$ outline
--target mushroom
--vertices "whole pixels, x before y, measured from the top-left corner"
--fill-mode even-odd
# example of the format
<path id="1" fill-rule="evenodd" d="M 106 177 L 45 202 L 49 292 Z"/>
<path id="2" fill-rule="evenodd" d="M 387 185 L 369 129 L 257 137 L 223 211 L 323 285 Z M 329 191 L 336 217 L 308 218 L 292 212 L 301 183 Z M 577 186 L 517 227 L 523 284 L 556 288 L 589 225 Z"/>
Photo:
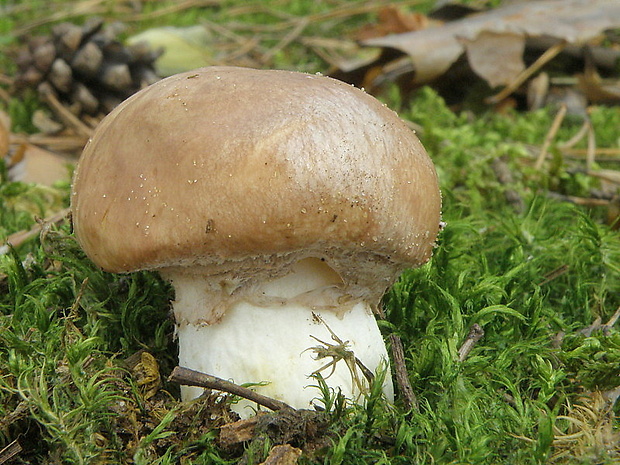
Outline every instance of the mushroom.
<path id="1" fill-rule="evenodd" d="M 174 284 L 175 296 L 173 303 L 181 366 L 242 383 L 262 383 L 254 389 L 297 408 L 309 408 L 320 394 L 315 377 L 320 374 L 330 388 L 355 401 L 369 388 L 365 374 L 389 368 L 387 351 L 374 315 L 383 294 L 406 268 L 420 266 L 429 260 L 439 227 L 441 199 L 434 167 L 417 137 L 390 109 L 362 91 L 332 78 L 295 72 L 224 67 L 207 67 L 167 78 L 131 96 L 104 119 L 85 148 L 74 176 L 72 206 L 75 235 L 89 258 L 111 273 L 155 269 Z M 184 400 L 201 394 L 198 388 L 182 387 Z M 394 398 L 391 379 L 388 375 L 382 389 L 389 399 Z"/>

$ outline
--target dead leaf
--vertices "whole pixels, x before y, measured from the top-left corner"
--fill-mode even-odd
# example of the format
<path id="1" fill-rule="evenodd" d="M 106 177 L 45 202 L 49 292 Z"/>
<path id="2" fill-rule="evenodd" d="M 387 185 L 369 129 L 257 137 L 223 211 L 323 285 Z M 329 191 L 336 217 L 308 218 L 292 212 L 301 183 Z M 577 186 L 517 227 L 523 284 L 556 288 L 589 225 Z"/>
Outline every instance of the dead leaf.
<path id="1" fill-rule="evenodd" d="M 161 378 L 157 361 L 153 355 L 145 351 L 140 353 L 140 361 L 134 366 L 132 371 L 138 387 L 139 387 L 144 399 L 147 400 L 153 397 L 161 387 Z"/>
<path id="2" fill-rule="evenodd" d="M 510 83 L 514 77 L 525 69 L 525 64 L 523 60 L 523 53 L 525 49 L 525 39 L 522 35 L 511 33 L 499 33 L 487 31 L 482 31 L 474 40 L 464 41 L 464 45 L 469 63 L 475 73 L 486 79 L 491 87 Z"/>
<path id="3" fill-rule="evenodd" d="M 593 69 L 586 69 L 585 73 L 578 76 L 578 87 L 585 95 L 588 101 L 595 103 L 620 103 L 620 80 L 604 81 L 598 73 Z"/>
<path id="4" fill-rule="evenodd" d="M 68 166 L 72 161 L 63 156 L 46 150 L 31 144 L 24 143 L 20 145 L 16 153 L 9 165 L 9 176 L 11 180 L 52 186 L 55 182 L 64 180 L 68 181 L 70 177 Z"/>
<path id="5" fill-rule="evenodd" d="M 366 46 L 398 50 L 408 55 L 415 69 L 414 84 L 423 84 L 429 82 L 444 74 L 465 52 L 475 72 L 492 85 L 505 84 L 514 79 L 523 67 L 522 58 L 516 52 L 526 38 L 549 37 L 575 45 L 582 45 L 594 38 L 604 30 L 620 26 L 620 2 L 613 0 L 543 0 L 534 2 L 514 3 L 489 11 L 475 14 L 428 29 L 366 40 L 361 43 Z M 489 49 L 491 39 L 495 40 L 495 51 L 485 59 L 484 53 L 476 48 Z M 498 74 L 493 65 L 510 70 Z"/>
<path id="6" fill-rule="evenodd" d="M 396 34 L 424 29 L 428 28 L 429 22 L 429 18 L 425 15 L 418 13 L 406 13 L 401 9 L 393 5 L 388 5 L 378 11 L 378 23 L 364 25 L 356 34 L 357 40 L 365 40 L 378 37 L 382 37 L 391 34 Z"/>

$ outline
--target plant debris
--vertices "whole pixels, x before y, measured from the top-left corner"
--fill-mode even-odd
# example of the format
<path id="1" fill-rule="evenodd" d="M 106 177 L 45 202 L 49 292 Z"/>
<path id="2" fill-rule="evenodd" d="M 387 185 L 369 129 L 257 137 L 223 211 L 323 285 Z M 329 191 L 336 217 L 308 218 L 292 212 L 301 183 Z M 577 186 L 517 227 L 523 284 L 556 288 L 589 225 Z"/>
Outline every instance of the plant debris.
<path id="1" fill-rule="evenodd" d="M 37 89 L 44 99 L 56 98 L 68 108 L 71 115 L 80 116 L 84 114 L 93 116 L 110 111 L 123 100 L 143 87 L 159 80 L 153 64 L 162 51 L 155 51 L 143 44 L 138 43 L 125 47 L 116 37 L 119 31 L 118 22 L 104 27 L 103 18 L 93 17 L 80 26 L 68 22 L 58 24 L 53 27 L 51 36 L 34 36 L 27 39 L 27 44 L 17 56 L 18 73 L 15 80 L 16 89 L 32 88 Z"/>
<path id="2" fill-rule="evenodd" d="M 482 12 L 463 9 L 460 17 L 443 20 L 441 10 L 430 14 L 428 21 L 408 21 L 409 32 L 391 31 L 394 18 L 403 17 L 390 13 L 386 35 L 360 40 L 363 47 L 379 47 L 383 55 L 356 69 L 343 62 L 337 76 L 362 86 L 371 91 L 382 87 L 389 82 L 398 82 L 407 87 L 433 84 L 441 88 L 459 80 L 461 86 L 470 86 L 473 75 L 483 79 L 490 87 L 507 86 L 506 91 L 490 100 L 497 103 L 516 90 L 542 67 L 560 54 L 578 57 L 583 62 L 590 56 L 594 65 L 611 71 L 620 54 L 616 49 L 597 47 L 597 41 L 603 32 L 620 26 L 620 4 L 607 0 L 595 0 L 588 2 L 577 0 L 546 0 L 534 2 L 512 2 L 505 6 Z M 608 101 L 617 99 L 617 83 L 605 84 L 607 90 L 603 90 L 600 77 L 596 78 L 596 73 L 590 72 L 581 76 L 581 88 L 586 90 L 588 97 Z M 532 65 L 530 56 L 539 57 Z"/>
<path id="3" fill-rule="evenodd" d="M 505 2 L 508 6 L 486 11 L 450 4 L 430 12 L 421 9 L 419 0 L 314 2 L 190 0 L 169 4 L 149 2 L 63 1 L 14 3 L 1 6 L 0 22 L 8 32 L 0 54 L 7 68 L 0 76 L 0 322 L 0 464 L 94 463 L 222 464 L 477 463 L 484 465 L 499 463 L 617 463 L 619 455 L 620 335 L 620 158 L 617 66 L 620 50 L 617 33 L 605 29 L 612 22 L 617 27 L 616 1 Z M 168 284 L 149 272 L 114 276 L 97 269 L 82 253 L 71 234 L 67 177 L 59 180 L 44 160 L 51 154 L 59 171 L 78 154 L 105 111 L 73 113 L 79 106 L 47 80 L 36 92 L 15 93 L 17 38 L 31 39 L 70 19 L 81 30 L 95 12 L 105 18 L 101 33 L 120 18 L 132 34 L 162 26 L 201 26 L 209 36 L 201 51 L 219 63 L 292 69 L 336 75 L 376 92 L 415 129 L 434 160 L 442 186 L 446 222 L 432 260 L 421 269 L 407 271 L 384 298 L 380 329 L 389 338 L 398 387 L 395 404 L 387 404 L 373 382 L 357 406 L 314 379 L 321 411 L 281 409 L 241 421 L 229 406 L 236 398 L 211 388 L 191 403 L 179 400 L 179 385 L 168 378 L 177 363 L 170 301 L 176 297 Z M 435 40 L 451 43 L 460 55 L 425 86 L 420 86 L 411 52 L 439 62 L 446 53 L 425 48 Z M 414 50 L 368 45 L 424 36 L 429 39 Z M 495 44 L 513 52 L 493 62 L 487 57 L 501 56 Z M 461 25 L 473 35 L 450 36 Z M 479 17 L 495 20 L 482 28 Z M 545 18 L 529 14 L 546 9 Z M 553 35 L 538 36 L 535 27 Z M 519 14 L 508 18 L 507 7 Z"/>

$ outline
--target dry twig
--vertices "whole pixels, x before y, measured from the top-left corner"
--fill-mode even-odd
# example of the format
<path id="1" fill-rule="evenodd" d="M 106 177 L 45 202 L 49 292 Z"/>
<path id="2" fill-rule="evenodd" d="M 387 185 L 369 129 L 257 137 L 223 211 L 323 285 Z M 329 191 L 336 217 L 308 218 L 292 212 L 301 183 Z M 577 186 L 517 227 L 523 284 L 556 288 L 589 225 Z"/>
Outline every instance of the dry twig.
<path id="1" fill-rule="evenodd" d="M 595 331 L 602 330 L 600 331 L 606 332 L 610 330 L 615 324 L 620 317 L 620 307 L 619 307 L 608 321 L 607 323 L 601 324 L 601 318 L 597 317 L 593 323 L 589 326 L 578 331 L 587 337 L 589 337 Z"/>
<path id="2" fill-rule="evenodd" d="M 612 148 L 596 148 L 594 151 L 594 156 L 599 162 L 616 163 L 620 163 L 620 149 Z M 560 146 L 563 156 L 570 159 L 583 159 L 589 157 L 589 149 L 585 149 L 565 148 L 564 146 Z"/>
<path id="3" fill-rule="evenodd" d="M 35 237 L 48 225 L 53 223 L 57 223 L 67 218 L 70 213 L 70 208 L 66 208 L 43 220 L 38 220 L 36 225 L 29 230 L 20 231 L 10 235 L 4 241 L 5 245 L 0 246 L 0 256 L 8 253 L 11 247 L 18 247 L 26 241 Z"/>
<path id="4" fill-rule="evenodd" d="M 291 406 L 281 401 L 259 394 L 252 390 L 217 377 L 186 368 L 177 366 L 173 370 L 169 378 L 170 381 L 189 386 L 194 386 L 221 391 L 244 398 L 274 411 L 285 409 L 293 409 Z"/>
<path id="5" fill-rule="evenodd" d="M 464 342 L 458 351 L 459 355 L 459 361 L 462 362 L 466 359 L 471 351 L 474 347 L 477 342 L 484 336 L 484 329 L 478 324 L 476 323 L 472 325 L 469 333 Z"/>
<path id="6" fill-rule="evenodd" d="M 569 265 L 563 264 L 565 265 L 562 265 L 545 275 L 543 281 L 542 281 L 537 285 L 542 286 L 546 284 L 564 274 L 569 270 Z"/>
<path id="7" fill-rule="evenodd" d="M 392 351 L 394 366 L 395 377 L 398 385 L 399 391 L 403 397 L 403 402 L 407 410 L 419 410 L 419 405 L 407 372 L 406 367 L 403 344 L 401 338 L 395 334 L 390 334 L 389 337 Z"/>

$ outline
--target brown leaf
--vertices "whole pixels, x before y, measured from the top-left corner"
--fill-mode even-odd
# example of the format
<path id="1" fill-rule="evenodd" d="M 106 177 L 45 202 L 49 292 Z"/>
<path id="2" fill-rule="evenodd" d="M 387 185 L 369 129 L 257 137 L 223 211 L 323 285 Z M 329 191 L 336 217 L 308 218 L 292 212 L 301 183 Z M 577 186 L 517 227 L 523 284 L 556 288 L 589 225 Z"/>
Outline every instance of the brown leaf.
<path id="1" fill-rule="evenodd" d="M 140 353 L 140 359 L 133 368 L 132 373 L 136 381 L 136 383 L 142 393 L 145 400 L 151 399 L 161 387 L 161 380 L 158 363 L 153 355 L 145 351 Z"/>
<path id="2" fill-rule="evenodd" d="M 570 44 L 581 45 L 594 38 L 604 30 L 620 26 L 620 2 L 613 0 L 543 0 L 534 2 L 516 3 L 489 11 L 475 14 L 428 29 L 366 40 L 361 43 L 367 46 L 395 49 L 408 54 L 415 69 L 415 84 L 423 84 L 441 76 L 466 51 L 469 60 L 474 56 L 475 71 L 491 84 L 506 82 L 517 75 L 522 66 L 522 57 L 517 56 L 517 49 L 520 45 L 515 37 L 525 38 L 550 36 L 559 41 L 565 41 Z M 488 50 L 491 37 L 497 42 L 497 50 L 485 59 L 483 51 L 476 50 L 479 46 Z M 499 73 L 493 67 L 508 67 L 510 71 Z"/>
<path id="3" fill-rule="evenodd" d="M 588 101 L 595 103 L 606 103 L 611 104 L 616 103 L 620 103 L 620 80 L 616 80 L 611 82 L 605 82 L 597 72 L 592 70 L 578 76 L 578 87 L 585 95 Z"/>
<path id="4" fill-rule="evenodd" d="M 523 53 L 525 49 L 525 39 L 522 35 L 511 33 L 502 34 L 483 30 L 475 39 L 464 43 L 469 63 L 475 73 L 487 80 L 491 87 L 506 85 L 512 81 L 514 77 L 524 70 Z"/>
<path id="5" fill-rule="evenodd" d="M 382 37 L 391 34 L 396 34 L 424 29 L 428 27 L 429 22 L 429 18 L 425 15 L 418 13 L 406 13 L 401 9 L 393 5 L 389 5 L 382 8 L 378 13 L 378 22 L 374 24 L 369 24 L 364 26 L 357 32 L 356 37 L 359 40 L 365 40 L 378 37 Z"/>
<path id="6" fill-rule="evenodd" d="M 68 166 L 70 160 L 56 153 L 48 151 L 31 144 L 22 144 L 18 160 L 9 168 L 9 175 L 12 181 L 21 181 L 27 183 L 36 183 L 50 186 L 58 181 L 70 179 Z"/>

